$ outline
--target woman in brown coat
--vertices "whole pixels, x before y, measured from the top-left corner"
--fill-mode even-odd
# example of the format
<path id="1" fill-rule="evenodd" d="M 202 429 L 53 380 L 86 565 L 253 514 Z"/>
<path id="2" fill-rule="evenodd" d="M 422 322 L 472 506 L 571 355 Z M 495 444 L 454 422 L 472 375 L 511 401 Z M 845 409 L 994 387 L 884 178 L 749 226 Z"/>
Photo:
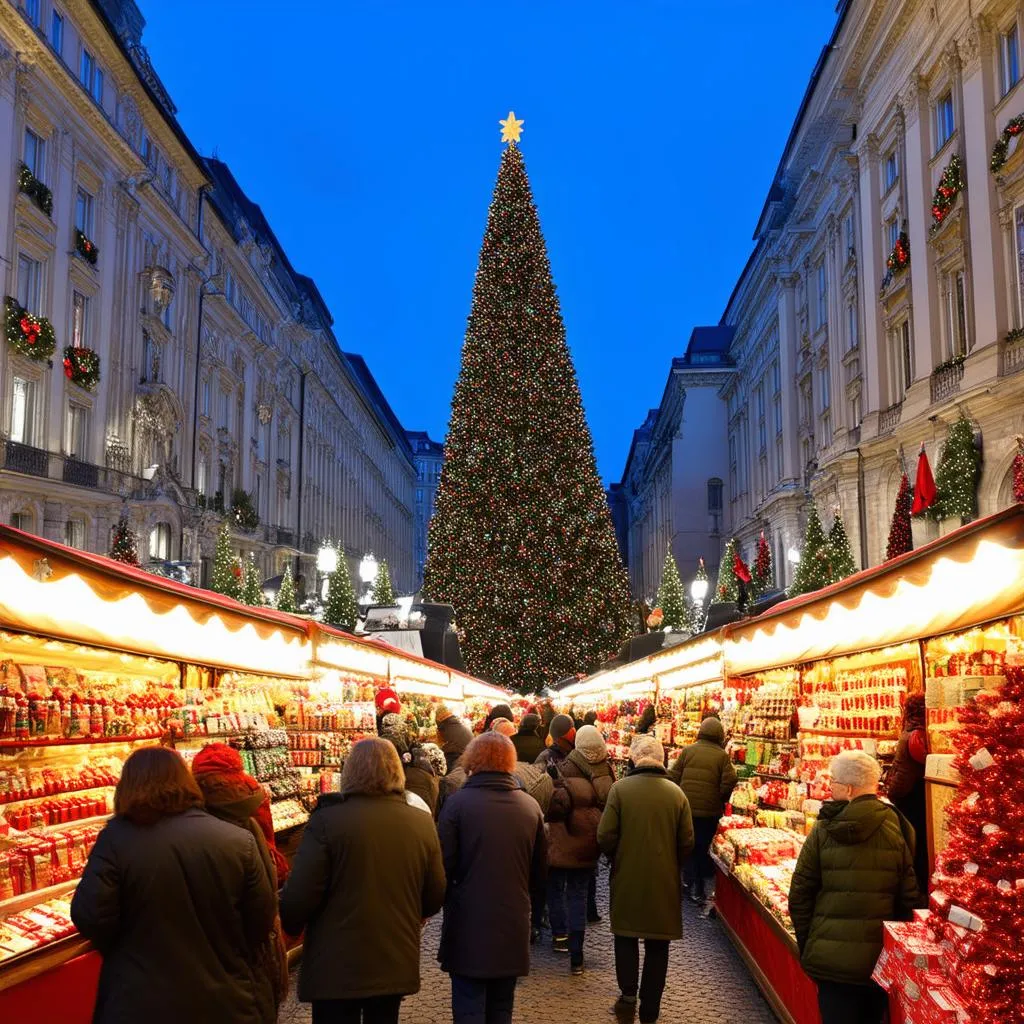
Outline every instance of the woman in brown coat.
<path id="1" fill-rule="evenodd" d="M 556 764 L 555 788 L 547 815 L 549 825 L 548 846 L 548 907 L 552 930 L 553 949 L 558 952 L 570 952 L 570 973 L 583 974 L 583 948 L 587 915 L 588 888 L 600 854 L 597 839 L 597 830 L 608 794 L 615 780 L 607 759 L 607 750 L 603 739 L 595 726 L 585 725 L 576 733 L 575 747 L 565 759 Z"/>

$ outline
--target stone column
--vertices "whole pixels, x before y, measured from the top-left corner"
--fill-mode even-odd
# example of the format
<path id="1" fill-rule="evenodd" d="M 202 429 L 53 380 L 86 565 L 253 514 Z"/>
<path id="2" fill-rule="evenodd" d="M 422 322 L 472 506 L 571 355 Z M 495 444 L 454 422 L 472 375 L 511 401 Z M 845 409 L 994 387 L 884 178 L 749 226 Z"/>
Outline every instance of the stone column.
<path id="1" fill-rule="evenodd" d="M 858 269 L 858 288 L 861 299 L 861 317 L 862 371 L 864 382 L 862 406 L 866 432 L 873 434 L 877 432 L 878 412 L 887 406 L 884 389 L 885 337 L 878 294 L 880 283 L 884 274 L 881 252 L 882 244 L 882 233 L 880 221 L 880 188 L 878 139 L 873 134 L 867 136 L 857 152 L 860 176 L 860 229 Z M 874 424 L 868 428 L 869 418 Z"/>
<path id="2" fill-rule="evenodd" d="M 798 346 L 798 329 L 796 309 L 797 274 L 777 274 L 779 339 L 778 353 L 781 385 L 783 425 L 783 480 L 792 480 L 799 476 L 797 452 L 798 422 L 798 395 L 795 378 Z"/>

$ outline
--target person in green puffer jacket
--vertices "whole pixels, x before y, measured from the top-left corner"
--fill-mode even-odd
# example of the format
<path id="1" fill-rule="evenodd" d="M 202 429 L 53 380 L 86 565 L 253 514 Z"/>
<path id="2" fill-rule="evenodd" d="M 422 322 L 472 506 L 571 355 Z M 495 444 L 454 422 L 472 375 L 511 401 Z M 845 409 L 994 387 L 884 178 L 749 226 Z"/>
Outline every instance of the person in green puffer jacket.
<path id="1" fill-rule="evenodd" d="M 709 916 L 713 909 L 713 886 L 714 870 L 710 850 L 721 817 L 737 780 L 737 773 L 725 748 L 725 734 L 723 724 L 717 716 L 709 716 L 701 723 L 697 741 L 682 750 L 668 774 L 683 790 L 691 809 L 695 839 L 694 854 L 687 860 L 684 871 L 685 886 L 694 902 L 705 904 L 701 916 Z"/>
<path id="2" fill-rule="evenodd" d="M 881 768 L 874 758 L 862 751 L 845 751 L 831 761 L 832 800 L 822 804 L 819 819 L 801 851 L 790 888 L 789 908 L 805 973 L 817 982 L 822 1024 L 872 1024 L 883 1021 L 887 1005 L 887 995 L 870 978 L 882 948 L 884 920 L 908 920 L 921 901 L 914 869 L 914 829 L 896 808 L 876 797 Z"/>

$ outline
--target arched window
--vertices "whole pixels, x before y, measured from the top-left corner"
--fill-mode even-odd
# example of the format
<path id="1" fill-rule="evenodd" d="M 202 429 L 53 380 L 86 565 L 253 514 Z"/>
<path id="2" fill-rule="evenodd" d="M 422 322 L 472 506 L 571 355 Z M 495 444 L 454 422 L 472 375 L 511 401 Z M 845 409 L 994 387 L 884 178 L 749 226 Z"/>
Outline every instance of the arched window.
<path id="1" fill-rule="evenodd" d="M 708 480 L 707 485 L 707 501 L 710 524 L 710 532 L 717 535 L 721 532 L 723 504 L 723 481 L 716 477 Z"/>
<path id="2" fill-rule="evenodd" d="M 155 525 L 151 531 L 149 542 L 149 556 L 151 560 L 168 561 L 170 556 L 171 536 L 171 528 L 169 523 L 162 522 Z"/>
<path id="3" fill-rule="evenodd" d="M 83 550 L 85 549 L 86 528 L 84 519 L 79 518 L 69 518 L 65 524 L 65 544 L 70 547 Z"/>

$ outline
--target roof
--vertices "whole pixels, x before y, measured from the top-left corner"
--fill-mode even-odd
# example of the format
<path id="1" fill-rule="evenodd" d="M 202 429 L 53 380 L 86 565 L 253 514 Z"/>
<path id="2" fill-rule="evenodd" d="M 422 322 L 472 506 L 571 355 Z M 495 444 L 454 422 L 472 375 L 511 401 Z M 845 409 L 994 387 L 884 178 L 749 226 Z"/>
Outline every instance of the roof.
<path id="1" fill-rule="evenodd" d="M 426 431 L 414 431 L 406 430 L 405 434 L 416 456 L 424 455 L 433 456 L 444 458 L 444 443 L 432 440 Z"/>
<path id="2" fill-rule="evenodd" d="M 396 444 L 407 456 L 411 460 L 415 459 L 406 433 L 376 381 L 366 362 L 362 356 L 354 353 L 343 353 L 344 359 L 349 363 L 359 384 L 371 406 L 381 419 L 391 428 Z"/>
<path id="3" fill-rule="evenodd" d="M 673 358 L 673 368 L 701 366 L 730 366 L 734 363 L 728 353 L 737 329 L 732 325 L 720 324 L 718 325 L 697 327 L 693 328 L 684 356 Z"/>

